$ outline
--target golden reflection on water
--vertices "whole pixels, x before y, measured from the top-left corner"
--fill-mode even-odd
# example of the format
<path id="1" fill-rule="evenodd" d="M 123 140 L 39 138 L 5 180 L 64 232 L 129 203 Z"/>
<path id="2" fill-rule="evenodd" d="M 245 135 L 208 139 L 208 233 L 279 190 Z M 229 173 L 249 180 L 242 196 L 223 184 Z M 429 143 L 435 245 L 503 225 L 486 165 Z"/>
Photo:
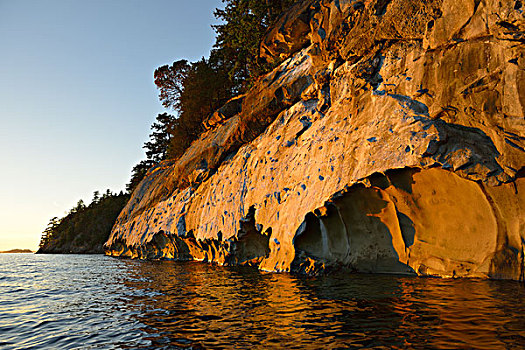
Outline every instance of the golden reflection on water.
<path id="1" fill-rule="evenodd" d="M 135 277 L 124 283 L 138 291 L 128 307 L 140 309 L 139 318 L 155 346 L 206 348 L 316 348 L 436 348 L 440 349 L 461 348 L 495 349 L 500 348 L 522 348 L 525 343 L 525 289 L 514 281 L 450 280 L 396 276 L 343 274 L 313 278 L 293 275 L 260 273 L 249 268 L 227 268 L 198 263 L 128 261 Z"/>

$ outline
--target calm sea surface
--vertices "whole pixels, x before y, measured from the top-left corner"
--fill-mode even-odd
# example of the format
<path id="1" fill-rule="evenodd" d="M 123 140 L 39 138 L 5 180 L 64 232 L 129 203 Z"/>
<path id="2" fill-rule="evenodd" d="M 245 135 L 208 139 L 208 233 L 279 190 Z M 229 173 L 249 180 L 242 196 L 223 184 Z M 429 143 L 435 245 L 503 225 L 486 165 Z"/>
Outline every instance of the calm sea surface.
<path id="1" fill-rule="evenodd" d="M 256 348 L 309 349 L 363 348 L 432 348 L 525 349 L 525 286 L 511 281 L 451 280 L 379 275 L 338 275 L 313 278 L 261 273 L 249 268 L 226 268 L 191 262 L 157 262 L 122 260 L 101 256 L 9 254 L 0 254 L 0 349 L 218 349 L 225 348 L 248 349 Z"/>

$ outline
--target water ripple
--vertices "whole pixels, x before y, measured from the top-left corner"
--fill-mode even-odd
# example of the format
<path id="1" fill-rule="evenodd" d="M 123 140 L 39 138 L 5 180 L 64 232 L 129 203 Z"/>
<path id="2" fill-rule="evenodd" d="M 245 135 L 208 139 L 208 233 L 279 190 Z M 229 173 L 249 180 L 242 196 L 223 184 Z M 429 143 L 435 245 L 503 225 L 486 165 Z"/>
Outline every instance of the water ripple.
<path id="1" fill-rule="evenodd" d="M 398 276 L 340 275 L 311 278 L 261 273 L 248 268 L 221 268 L 200 263 L 152 262 L 113 259 L 101 256 L 7 254 L 0 257 L 0 348 L 11 349 L 241 349 L 266 348 L 310 349 L 374 348 L 378 349 L 435 348 L 520 349 L 525 343 L 525 290 L 522 285 L 509 281 L 458 280 L 426 279 Z"/>

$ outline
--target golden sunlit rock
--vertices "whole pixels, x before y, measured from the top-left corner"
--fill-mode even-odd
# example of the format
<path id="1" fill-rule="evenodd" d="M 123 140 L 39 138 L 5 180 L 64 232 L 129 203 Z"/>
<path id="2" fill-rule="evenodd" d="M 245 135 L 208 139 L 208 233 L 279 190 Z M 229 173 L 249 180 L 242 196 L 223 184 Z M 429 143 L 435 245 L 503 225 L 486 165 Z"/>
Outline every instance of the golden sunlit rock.
<path id="1" fill-rule="evenodd" d="M 115 225 L 106 246 L 109 255 L 153 259 L 201 260 L 226 265 L 248 264 L 267 271 L 315 273 L 342 268 L 365 272 L 402 273 L 448 277 L 485 277 L 524 280 L 525 220 L 525 83 L 524 16 L 516 1 L 411 1 L 341 1 L 305 0 L 294 5 L 264 37 L 260 55 L 268 61 L 285 60 L 244 95 L 230 101 L 205 122 L 207 131 L 176 161 L 166 161 L 151 170 L 136 190 Z"/>

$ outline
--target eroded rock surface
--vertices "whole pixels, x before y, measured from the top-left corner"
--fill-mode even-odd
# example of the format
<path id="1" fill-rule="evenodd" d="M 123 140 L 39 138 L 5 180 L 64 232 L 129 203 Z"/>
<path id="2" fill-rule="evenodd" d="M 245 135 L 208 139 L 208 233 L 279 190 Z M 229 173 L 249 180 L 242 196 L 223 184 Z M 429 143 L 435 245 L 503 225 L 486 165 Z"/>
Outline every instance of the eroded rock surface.
<path id="1" fill-rule="evenodd" d="M 322 1 L 304 0 L 285 13 L 261 44 L 261 55 L 270 61 L 286 59 L 281 65 L 262 79 L 252 90 L 228 103 L 206 121 L 207 132 L 176 162 L 164 162 L 149 172 L 120 216 L 106 245 L 108 255 L 138 258 L 196 259 L 223 264 L 251 264 L 263 270 L 313 273 L 344 267 L 355 271 L 408 273 L 452 277 L 482 277 L 524 279 L 525 221 L 525 65 L 523 4 L 519 1 L 439 0 Z"/>

